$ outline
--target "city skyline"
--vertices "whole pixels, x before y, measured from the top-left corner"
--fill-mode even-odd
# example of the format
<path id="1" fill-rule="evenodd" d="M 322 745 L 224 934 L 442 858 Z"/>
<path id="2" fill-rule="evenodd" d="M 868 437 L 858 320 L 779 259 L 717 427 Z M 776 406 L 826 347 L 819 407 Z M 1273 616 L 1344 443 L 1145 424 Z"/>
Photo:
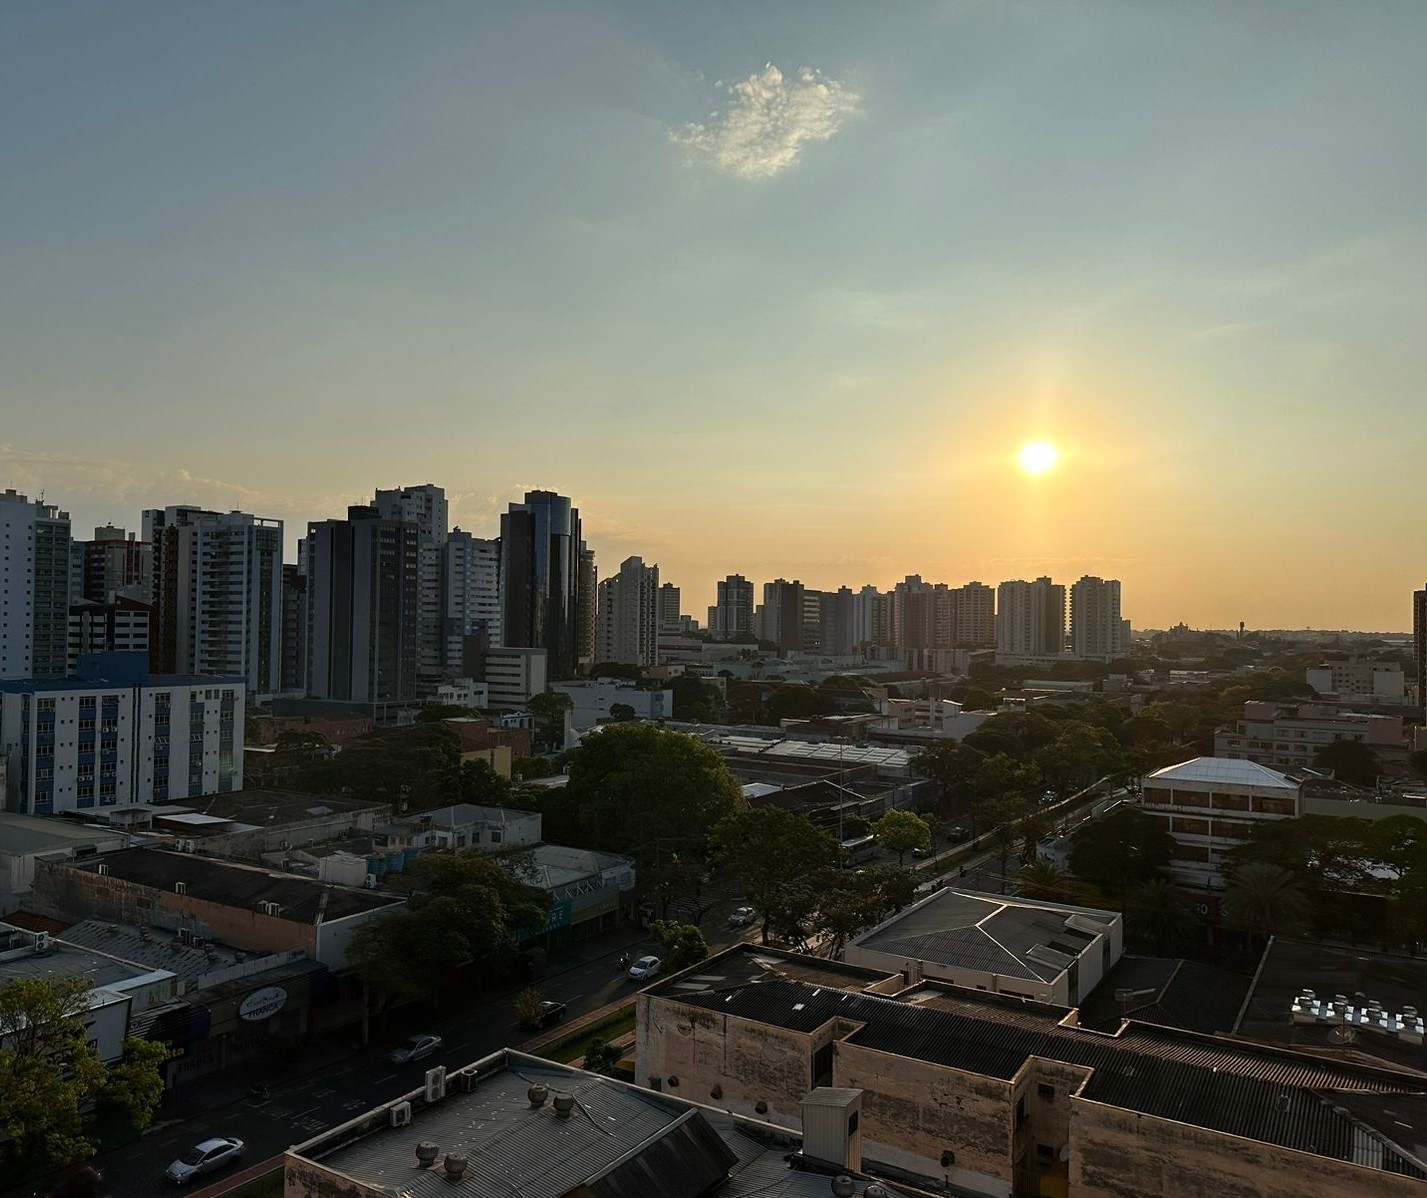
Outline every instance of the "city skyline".
<path id="1" fill-rule="evenodd" d="M 532 7 L 249 4 L 199 13 L 172 3 L 23 5 L 0 13 L 0 106 L 20 115 L 0 140 L 0 248 L 8 285 L 0 295 L 0 484 L 61 506 L 80 535 L 108 522 L 138 530 L 141 511 L 183 502 L 284 520 L 288 561 L 307 523 L 339 518 L 380 488 L 428 480 L 448 489 L 451 525 L 491 538 L 508 503 L 541 488 L 572 497 L 604 573 L 632 555 L 656 564 L 700 620 L 724 575 L 887 589 L 909 573 L 935 581 L 1120 578 L 1134 626 L 1407 629 L 1427 539 L 1409 516 L 1425 499 L 1412 431 L 1420 414 L 1424 167 L 1419 117 L 1427 92 L 1414 51 L 1427 27 L 1419 5 L 1134 5 L 1084 4 L 790 5 L 679 11 L 620 4 Z M 1056 447 L 1059 461 L 1038 475 L 1023 467 L 1023 447 L 1039 440 Z"/>

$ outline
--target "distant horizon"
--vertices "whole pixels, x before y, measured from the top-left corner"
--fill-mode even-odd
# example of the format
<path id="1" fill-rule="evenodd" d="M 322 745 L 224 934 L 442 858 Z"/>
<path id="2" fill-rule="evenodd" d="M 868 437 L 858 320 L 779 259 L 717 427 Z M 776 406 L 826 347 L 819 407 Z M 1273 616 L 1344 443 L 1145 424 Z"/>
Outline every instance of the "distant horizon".
<path id="1" fill-rule="evenodd" d="M 886 589 L 909 573 L 952 584 L 1039 576 L 1119 578 L 1132 625 L 1387 627 L 1411 621 L 1411 595 L 1427 578 L 1427 482 L 1421 467 L 1427 241 L 1424 215 L 1427 5 L 1056 0 L 664 6 L 617 0 L 508 5 L 316 0 L 196 6 L 169 0 L 0 6 L 0 108 L 14 115 L 1 138 L 0 485 L 47 495 L 88 526 L 180 501 L 277 517 L 298 531 L 383 487 L 435 480 L 449 490 L 453 523 L 492 536 L 507 502 L 542 484 L 575 499 L 604 574 L 630 554 L 657 564 L 698 619 L 724 574 Z"/>

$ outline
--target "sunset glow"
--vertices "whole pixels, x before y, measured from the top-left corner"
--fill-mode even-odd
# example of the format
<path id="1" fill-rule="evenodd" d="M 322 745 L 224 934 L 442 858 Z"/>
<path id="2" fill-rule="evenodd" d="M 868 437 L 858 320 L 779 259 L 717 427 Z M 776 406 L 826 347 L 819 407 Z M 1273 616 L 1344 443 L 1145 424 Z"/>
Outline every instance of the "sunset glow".
<path id="1" fill-rule="evenodd" d="M 1022 470 L 1031 475 L 1043 475 L 1056 467 L 1060 455 L 1055 446 L 1048 442 L 1039 440 L 1028 443 L 1020 450 L 1018 459 Z"/>

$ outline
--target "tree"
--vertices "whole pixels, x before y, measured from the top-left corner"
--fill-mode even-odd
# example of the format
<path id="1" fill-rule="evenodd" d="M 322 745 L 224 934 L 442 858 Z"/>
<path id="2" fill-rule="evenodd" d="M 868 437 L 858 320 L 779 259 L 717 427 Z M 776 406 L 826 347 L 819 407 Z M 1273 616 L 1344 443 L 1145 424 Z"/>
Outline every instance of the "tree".
<path id="1" fill-rule="evenodd" d="M 672 693 L 673 705 L 672 714 L 676 720 L 696 722 L 717 722 L 724 717 L 724 702 L 718 689 L 691 675 L 679 675 L 670 680 L 668 687 Z"/>
<path id="2" fill-rule="evenodd" d="M 1281 930 L 1297 930 L 1308 922 L 1311 912 L 1309 897 L 1292 873 L 1275 865 L 1264 863 L 1252 863 L 1238 867 L 1230 877 L 1223 907 L 1229 921 L 1254 936 L 1266 939 Z"/>
<path id="3" fill-rule="evenodd" d="M 1021 825 L 1024 820 L 1034 814 L 1035 807 L 1026 800 L 1007 794 L 1002 796 L 983 799 L 973 807 L 973 817 L 983 830 L 991 828 L 993 842 L 999 854 L 999 872 L 1002 893 L 1004 893 L 1009 862 L 1016 845 L 1022 837 Z"/>
<path id="4" fill-rule="evenodd" d="M 592 665 L 587 674 L 592 679 L 598 679 L 602 678 L 627 680 L 637 682 L 642 681 L 644 672 L 642 668 L 636 664 L 619 662 L 599 662 Z"/>
<path id="5" fill-rule="evenodd" d="M 458 762 L 438 778 L 438 791 L 431 799 L 439 799 L 443 805 L 466 804 L 497 807 L 505 805 L 510 797 L 510 783 L 494 771 L 486 761 L 477 759 Z M 420 809 L 426 804 L 412 803 L 413 809 Z"/>
<path id="6" fill-rule="evenodd" d="M 274 748 L 279 751 L 290 752 L 307 757 L 331 755 L 333 746 L 329 738 L 323 733 L 305 729 L 288 729 L 279 733 L 274 742 Z"/>
<path id="7" fill-rule="evenodd" d="M 629 704 L 615 703 L 610 707 L 610 719 L 616 723 L 627 723 L 635 720 L 637 716 L 635 708 Z"/>
<path id="8" fill-rule="evenodd" d="M 1022 867 L 1016 877 L 1016 893 L 1025 898 L 1039 901 L 1068 902 L 1075 882 L 1068 873 L 1048 861 L 1037 859 Z"/>
<path id="9" fill-rule="evenodd" d="M 1184 892 L 1163 878 L 1153 878 L 1127 895 L 1126 925 L 1128 934 L 1141 943 L 1151 946 L 1156 954 L 1162 956 L 1179 946 L 1193 934 L 1196 922 L 1188 907 L 1188 901 Z"/>
<path id="10" fill-rule="evenodd" d="M 133 1130 L 138 1131 L 149 1125 L 164 1093 L 163 1065 L 169 1060 L 170 1050 L 164 1043 L 133 1038 L 124 1041 L 124 1054 L 121 1061 L 108 1067 L 100 1099 L 106 1106 L 119 1112 Z"/>
<path id="11" fill-rule="evenodd" d="M 86 1113 L 103 1088 L 107 1070 L 89 1043 L 82 1015 L 88 1008 L 90 984 L 86 977 L 56 978 L 20 978 L 0 986 L 0 1159 L 15 1176 L 23 1169 L 71 1163 L 89 1158 L 94 1149 L 86 1135 Z"/>
<path id="12" fill-rule="evenodd" d="M 544 1000 L 542 992 L 536 986 L 528 986 L 517 992 L 512 1003 L 512 1012 L 520 1028 L 531 1028 L 538 1025 L 541 1014 L 541 1006 Z"/>
<path id="13" fill-rule="evenodd" d="M 1316 752 L 1313 759 L 1315 768 L 1331 771 L 1335 779 L 1353 785 L 1365 787 L 1374 787 L 1382 770 L 1376 752 L 1368 745 L 1360 741 L 1338 740 L 1324 746 Z"/>
<path id="14" fill-rule="evenodd" d="M 724 820 L 713 830 L 712 845 L 720 861 L 742 880 L 750 902 L 763 917 L 762 939 L 766 943 L 773 928 L 787 935 L 807 916 L 811 897 L 806 883 L 836 863 L 840 847 L 829 833 L 817 828 L 803 815 L 771 806 L 749 809 Z"/>
<path id="15" fill-rule="evenodd" d="M 979 751 L 954 742 L 939 742 L 925 750 L 914 759 L 913 766 L 918 773 L 935 781 L 940 790 L 939 814 L 948 818 L 964 812 L 975 793 L 974 788 L 976 773 L 983 756 Z"/>
<path id="16" fill-rule="evenodd" d="M 1075 874 L 1109 893 L 1121 893 L 1145 884 L 1159 876 L 1172 858 L 1176 845 L 1163 823 L 1134 807 L 1124 807 L 1102 818 L 1085 824 L 1073 834 L 1070 867 Z"/>
<path id="17" fill-rule="evenodd" d="M 696 925 L 670 923 L 655 921 L 650 928 L 652 936 L 661 945 L 661 972 L 673 973 L 705 960 L 709 954 L 709 946 L 701 930 Z"/>
<path id="18" fill-rule="evenodd" d="M 586 736 L 571 757 L 564 801 L 574 804 L 590 846 L 634 856 L 643 888 L 666 907 L 676 890 L 693 891 L 705 869 L 709 832 L 722 820 L 742 809 L 742 789 L 720 756 L 697 738 L 646 724 L 610 724 Z"/>
<path id="19" fill-rule="evenodd" d="M 532 697 L 527 705 L 536 722 L 536 738 L 546 749 L 559 750 L 565 746 L 565 720 L 567 713 L 573 710 L 573 700 L 563 692 L 547 691 Z"/>
<path id="20" fill-rule="evenodd" d="M 913 849 L 929 849 L 931 844 L 930 830 L 926 822 L 918 815 L 909 811 L 895 809 L 887 812 L 872 825 L 872 834 L 882 849 L 898 853 L 898 864 L 903 865 L 906 851 Z"/>
<path id="21" fill-rule="evenodd" d="M 604 1037 L 596 1036 L 589 1041 L 585 1053 L 583 1067 L 591 1073 L 606 1074 L 615 1068 L 623 1055 L 622 1050 L 607 1041 Z"/>
<path id="22" fill-rule="evenodd" d="M 394 1003 L 424 998 L 436 1004 L 449 970 L 468 961 L 480 960 L 484 972 L 511 968 L 522 935 L 534 935 L 545 927 L 550 896 L 523 881 L 518 853 L 501 858 L 479 852 L 427 852 L 397 878 L 411 893 L 406 910 L 364 923 L 353 933 L 348 957 L 357 974 Z"/>
<path id="23" fill-rule="evenodd" d="M 388 804 L 399 810 L 412 803 L 419 807 L 432 806 L 433 797 L 439 794 L 439 779 L 460 763 L 460 738 L 447 724 L 435 723 L 392 729 L 382 729 L 349 742 L 340 752 L 308 760 L 291 784 L 297 789 L 310 792 L 344 794 L 360 800 Z"/>
<path id="24" fill-rule="evenodd" d="M 912 871 L 891 865 L 852 870 L 826 870 L 818 877 L 814 889 L 817 899 L 811 916 L 812 932 L 826 939 L 825 953 L 830 959 L 840 956 L 848 940 L 883 921 L 915 900 L 917 880 Z"/>
<path id="25" fill-rule="evenodd" d="M 977 687 L 970 687 L 964 693 L 960 701 L 963 711 L 995 711 L 1000 705 L 999 701 L 987 690 Z"/>

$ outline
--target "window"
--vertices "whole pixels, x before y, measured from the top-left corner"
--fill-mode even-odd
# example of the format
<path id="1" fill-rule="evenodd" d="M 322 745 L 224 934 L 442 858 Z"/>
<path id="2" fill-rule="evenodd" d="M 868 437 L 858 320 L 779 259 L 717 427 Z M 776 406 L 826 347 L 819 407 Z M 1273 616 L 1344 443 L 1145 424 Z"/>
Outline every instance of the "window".
<path id="1" fill-rule="evenodd" d="M 1056 1155 L 1055 1151 L 1051 1146 L 1039 1143 L 1035 1147 L 1037 1163 L 1043 1165 L 1048 1165 L 1054 1162 Z"/>
<path id="2" fill-rule="evenodd" d="M 1037 1086 L 1037 1094 L 1039 1098 L 1046 1100 L 1052 1100 L 1055 1096 L 1055 1088 L 1051 1085 L 1040 1082 Z"/>
<path id="3" fill-rule="evenodd" d="M 1027 1110 L 1024 1096 L 1018 1098 L 1015 1111 L 1015 1128 L 1018 1129 L 1022 1127 L 1026 1121 L 1027 1117 Z"/>

